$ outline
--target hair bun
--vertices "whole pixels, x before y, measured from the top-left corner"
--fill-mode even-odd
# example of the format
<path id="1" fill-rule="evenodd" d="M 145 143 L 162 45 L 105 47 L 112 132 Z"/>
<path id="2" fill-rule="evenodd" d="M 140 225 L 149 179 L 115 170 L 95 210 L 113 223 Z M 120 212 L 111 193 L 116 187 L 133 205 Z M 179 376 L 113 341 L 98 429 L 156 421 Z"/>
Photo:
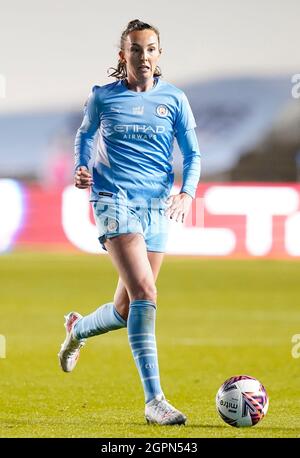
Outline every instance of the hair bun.
<path id="1" fill-rule="evenodd" d="M 136 20 L 133 20 L 128 23 L 128 27 L 131 26 L 133 26 L 140 23 L 141 21 L 138 19 L 134 19 Z"/>

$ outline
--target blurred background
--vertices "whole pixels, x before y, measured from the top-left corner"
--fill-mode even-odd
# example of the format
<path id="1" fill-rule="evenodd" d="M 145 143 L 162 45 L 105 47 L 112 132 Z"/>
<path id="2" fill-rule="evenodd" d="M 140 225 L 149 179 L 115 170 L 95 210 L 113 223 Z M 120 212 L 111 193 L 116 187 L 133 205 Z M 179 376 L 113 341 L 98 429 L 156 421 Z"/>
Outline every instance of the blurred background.
<path id="1" fill-rule="evenodd" d="M 7 2 L 1 1 L 0 33 L 1 51 L 0 82 L 0 238 L 0 252 L 16 246 L 35 246 L 39 243 L 54 244 L 61 246 L 74 245 L 61 221 L 61 196 L 72 182 L 73 170 L 73 146 L 75 133 L 81 122 L 83 105 L 93 85 L 101 85 L 114 81 L 107 74 L 107 68 L 116 65 L 120 36 L 128 21 L 137 18 L 153 24 L 160 30 L 163 50 L 161 65 L 164 79 L 185 90 L 193 109 L 197 124 L 197 133 L 202 154 L 202 177 L 198 195 L 205 198 L 205 183 L 249 183 L 253 184 L 290 183 L 299 199 L 296 183 L 300 180 L 300 59 L 297 51 L 300 4 L 297 0 L 287 0 L 283 9 L 281 0 L 240 1 L 202 0 L 172 1 L 172 8 L 167 1 L 153 0 L 149 6 L 117 0 L 112 3 L 92 0 L 82 3 L 69 0 L 62 2 L 29 0 L 25 3 L 14 0 Z M 250 252 L 238 246 L 245 244 L 245 218 L 242 230 L 230 221 L 236 239 L 231 241 L 231 250 L 216 251 L 199 247 L 195 250 L 182 248 L 180 252 L 192 254 L 218 254 Z M 181 176 L 181 155 L 176 145 L 174 153 L 174 167 L 179 183 Z M 207 227 L 225 224 L 218 219 L 211 222 L 212 211 L 205 210 Z M 291 208 L 285 215 L 295 212 L 299 205 L 286 202 Z M 92 251 L 97 249 L 76 244 L 76 248 Z M 300 248 L 297 244 L 291 251 L 298 255 Z M 7 210 L 7 194 L 10 193 L 10 206 Z M 176 250 L 170 241 L 169 253 Z M 273 253 L 272 249 L 263 253 Z"/>
<path id="2" fill-rule="evenodd" d="M 0 437 L 300 437 L 299 347 L 300 331 L 300 254 L 300 105 L 299 0 L 152 0 L 148 2 L 127 1 L 77 0 L 0 0 L 0 367 Z M 112 301 L 118 278 L 110 259 L 101 249 L 89 202 L 89 193 L 73 186 L 73 144 L 76 131 L 81 122 L 84 104 L 92 86 L 111 82 L 106 69 L 116 65 L 121 33 L 129 21 L 137 18 L 157 26 L 161 32 L 163 78 L 186 92 L 194 112 L 202 158 L 202 176 L 191 211 L 184 225 L 172 224 L 166 258 L 157 283 L 159 294 L 157 333 L 162 381 L 166 396 L 189 416 L 188 426 L 176 430 L 149 428 L 143 420 L 143 394 L 130 351 L 125 330 L 109 333 L 89 341 L 76 371 L 69 377 L 60 370 L 56 355 L 64 338 L 63 315 L 74 309 L 85 316 L 101 304 Z M 252 428 L 231 428 L 217 416 L 214 397 L 224 380 L 236 374 L 251 374 L 263 383 L 270 397 L 270 409 L 262 424 Z M 182 157 L 176 146 L 174 154 L 176 181 L 173 192 L 180 190 Z"/>

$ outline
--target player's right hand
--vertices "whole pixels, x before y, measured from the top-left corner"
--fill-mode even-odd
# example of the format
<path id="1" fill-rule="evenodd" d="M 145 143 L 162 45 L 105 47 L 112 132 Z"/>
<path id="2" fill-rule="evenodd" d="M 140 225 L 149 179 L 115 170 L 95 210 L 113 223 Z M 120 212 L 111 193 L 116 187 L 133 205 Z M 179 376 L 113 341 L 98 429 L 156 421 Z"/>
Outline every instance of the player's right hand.
<path id="1" fill-rule="evenodd" d="M 81 166 L 75 171 L 74 182 L 75 186 L 80 189 L 84 189 L 88 188 L 92 185 L 94 184 L 93 181 L 92 176 L 89 172 L 87 168 L 85 166 Z"/>

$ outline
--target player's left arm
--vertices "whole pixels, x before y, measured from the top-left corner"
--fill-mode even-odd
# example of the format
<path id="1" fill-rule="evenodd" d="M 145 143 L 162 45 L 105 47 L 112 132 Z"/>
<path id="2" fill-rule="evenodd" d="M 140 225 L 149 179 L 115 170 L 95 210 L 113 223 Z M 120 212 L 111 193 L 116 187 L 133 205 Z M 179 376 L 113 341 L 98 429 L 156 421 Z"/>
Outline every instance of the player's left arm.
<path id="1" fill-rule="evenodd" d="M 184 222 L 185 219 L 189 211 L 192 201 L 195 196 L 197 187 L 199 181 L 201 169 L 201 157 L 199 149 L 198 142 L 194 128 L 184 131 L 181 130 L 177 132 L 176 136 L 178 144 L 183 155 L 183 180 L 182 187 L 178 195 L 173 195 L 168 198 L 168 208 L 165 215 L 176 221 Z"/>

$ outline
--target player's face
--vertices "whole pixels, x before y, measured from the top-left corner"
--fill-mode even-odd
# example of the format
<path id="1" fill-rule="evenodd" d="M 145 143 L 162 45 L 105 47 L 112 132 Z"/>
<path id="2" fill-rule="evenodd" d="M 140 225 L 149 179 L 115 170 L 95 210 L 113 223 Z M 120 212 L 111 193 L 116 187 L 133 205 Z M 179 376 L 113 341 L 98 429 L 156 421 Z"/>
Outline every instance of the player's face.
<path id="1" fill-rule="evenodd" d="M 150 78 L 152 78 L 162 50 L 159 47 L 158 38 L 155 32 L 151 30 L 143 30 L 141 31 L 134 31 L 129 33 L 124 44 L 124 50 L 121 50 L 119 54 L 121 59 L 126 62 L 127 74 L 129 80 L 144 81 Z"/>

